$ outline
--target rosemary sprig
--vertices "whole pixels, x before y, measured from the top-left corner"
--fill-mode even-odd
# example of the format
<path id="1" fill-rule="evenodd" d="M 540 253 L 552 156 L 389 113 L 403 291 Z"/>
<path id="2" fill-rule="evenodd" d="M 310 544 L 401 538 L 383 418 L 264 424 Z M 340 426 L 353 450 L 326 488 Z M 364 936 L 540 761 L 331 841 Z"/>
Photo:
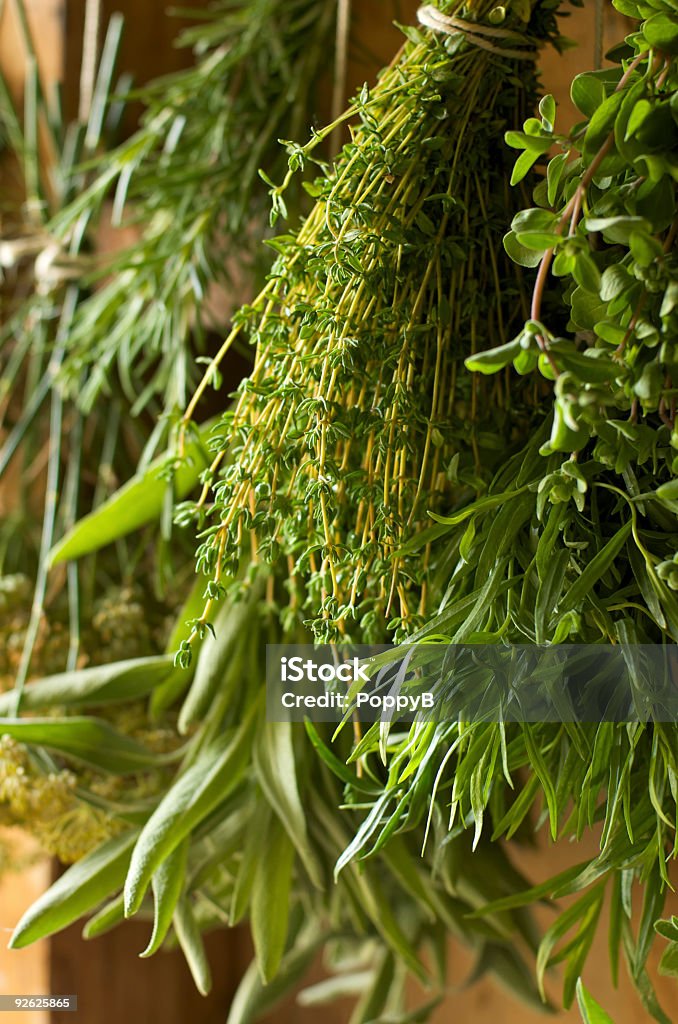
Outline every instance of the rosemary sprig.
<path id="1" fill-rule="evenodd" d="M 166 412 L 183 411 L 195 379 L 195 356 L 209 350 L 208 333 L 222 329 L 227 315 L 220 293 L 226 291 L 226 309 L 232 308 L 231 289 L 247 294 L 269 261 L 254 259 L 267 212 L 266 189 L 259 177 L 259 167 L 277 175 L 281 162 L 278 137 L 294 138 L 305 132 L 316 116 L 317 85 L 327 66 L 336 15 L 336 0 L 221 0 L 204 12 L 198 24 L 181 35 L 180 45 L 192 47 L 196 60 L 190 69 L 162 78 L 134 94 L 146 105 L 140 128 L 115 150 L 103 153 L 93 182 L 52 220 L 51 229 L 59 238 L 70 238 L 83 220 L 102 213 L 103 203 L 113 195 L 111 222 L 138 225 L 140 239 L 111 259 L 104 259 L 92 280 L 104 282 L 82 303 L 72 329 L 62 378 L 85 411 L 92 410 L 98 396 L 118 379 L 136 415 L 159 395 Z"/>

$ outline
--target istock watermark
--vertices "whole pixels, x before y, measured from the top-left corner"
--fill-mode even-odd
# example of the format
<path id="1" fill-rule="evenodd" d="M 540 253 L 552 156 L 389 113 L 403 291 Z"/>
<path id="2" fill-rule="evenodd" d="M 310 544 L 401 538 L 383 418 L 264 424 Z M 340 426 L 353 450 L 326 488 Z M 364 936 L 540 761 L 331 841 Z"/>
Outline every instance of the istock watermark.
<path id="1" fill-rule="evenodd" d="M 678 645 L 470 645 L 424 644 L 399 646 L 315 645 L 268 645 L 267 650 L 267 718 L 272 721 L 341 721 L 348 718 L 364 722 L 384 721 L 408 723 L 413 721 L 594 722 L 678 721 Z"/>

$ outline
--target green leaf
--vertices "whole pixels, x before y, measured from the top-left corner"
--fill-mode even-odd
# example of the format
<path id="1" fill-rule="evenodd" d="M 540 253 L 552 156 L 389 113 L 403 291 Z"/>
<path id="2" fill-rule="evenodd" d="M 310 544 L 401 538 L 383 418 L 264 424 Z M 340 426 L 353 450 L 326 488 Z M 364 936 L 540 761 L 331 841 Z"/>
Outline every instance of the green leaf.
<path id="1" fill-rule="evenodd" d="M 542 253 L 557 246 L 562 240 L 561 235 L 555 232 L 551 233 L 543 232 L 524 232 L 520 231 L 516 236 L 518 244 L 527 249 Z"/>
<path id="2" fill-rule="evenodd" d="M 253 753 L 255 770 L 260 784 L 270 805 L 280 819 L 297 851 L 314 885 L 320 889 L 323 885 L 323 875 L 315 852 L 308 837 L 306 815 L 299 791 L 298 775 L 293 740 L 293 723 L 281 723 L 267 722 L 259 728 Z"/>
<path id="3" fill-rule="evenodd" d="M 585 117 L 590 119 L 598 108 L 604 101 L 606 97 L 606 92 L 604 84 L 599 77 L 589 73 L 582 73 L 575 77 L 571 86 L 570 93 L 572 101 Z"/>
<path id="4" fill-rule="evenodd" d="M 613 1024 L 612 1020 L 609 1016 L 600 1006 L 591 995 L 585 987 L 580 977 L 577 981 L 576 989 L 577 999 L 580 1011 L 584 1024 Z"/>
<path id="5" fill-rule="evenodd" d="M 643 35 L 650 46 L 673 56 L 678 55 L 678 23 L 675 16 L 667 13 L 658 13 L 645 22 L 642 28 Z"/>
<path id="6" fill-rule="evenodd" d="M 176 501 L 186 497 L 198 483 L 200 475 L 211 461 L 205 445 L 214 423 L 210 422 L 202 427 L 198 439 L 188 440 L 185 457 L 172 473 L 171 481 L 167 479 L 167 465 L 173 454 L 168 452 L 154 460 L 144 472 L 134 477 L 99 507 L 75 524 L 50 552 L 50 566 L 76 559 L 93 552 L 147 524 L 160 519 L 169 486 Z"/>
<path id="7" fill-rule="evenodd" d="M 175 933 L 192 975 L 195 985 L 201 995 L 205 996 L 210 992 L 212 985 L 211 972 L 202 936 L 188 897 L 184 895 L 179 900 L 174 913 L 173 922 Z"/>
<path id="8" fill-rule="evenodd" d="M 122 775 L 156 768 L 163 762 L 157 755 L 129 737 L 118 732 L 105 720 L 92 717 L 75 716 L 64 719 L 46 718 L 0 719 L 0 734 L 8 735 L 22 743 L 46 747 L 109 772 Z"/>
<path id="9" fill-rule="evenodd" d="M 655 261 L 663 258 L 664 254 L 662 244 L 648 232 L 641 230 L 631 231 L 629 242 L 632 256 L 636 262 L 642 267 L 649 267 Z"/>
<path id="10" fill-rule="evenodd" d="M 594 586 L 613 564 L 615 560 L 624 547 L 632 529 L 632 522 L 630 521 L 620 528 L 617 532 L 588 563 L 577 580 L 566 593 L 558 609 L 559 614 L 576 606 L 588 597 L 593 590 Z"/>
<path id="11" fill-rule="evenodd" d="M 505 133 L 504 138 L 505 143 L 512 148 L 522 149 L 534 156 L 535 160 L 539 155 L 548 151 L 553 143 L 553 139 L 549 136 L 539 135 L 533 135 L 522 132 L 512 130 Z"/>
<path id="12" fill-rule="evenodd" d="M 233 887 L 229 917 L 231 926 L 237 924 L 246 914 L 250 904 L 255 879 L 262 851 L 266 849 L 268 835 L 270 831 L 272 812 L 266 801 L 258 801 L 253 808 L 248 824 L 240 863 Z"/>
<path id="13" fill-rule="evenodd" d="M 570 371 L 585 383 L 606 383 L 618 377 L 624 370 L 619 364 L 610 359 L 598 350 L 588 349 L 581 352 L 575 350 L 567 351 L 554 347 L 554 351 L 558 364 L 564 369 Z"/>
<path id="14" fill-rule="evenodd" d="M 22 709 L 31 711 L 63 705 L 70 707 L 86 704 L 93 705 L 128 701 L 144 697 L 167 680 L 187 675 L 183 670 L 175 668 L 172 656 L 162 655 L 151 657 L 132 659 L 54 675 L 30 683 L 23 691 L 21 703 Z M 14 707 L 16 696 L 14 690 L 0 694 L 0 715 L 7 715 Z"/>
<path id="15" fill-rule="evenodd" d="M 539 159 L 542 153 L 546 152 L 548 147 L 544 148 L 540 147 L 529 147 L 518 157 L 514 166 L 510 179 L 510 185 L 514 186 L 524 179 L 534 165 Z"/>
<path id="16" fill-rule="evenodd" d="M 587 290 L 578 285 L 570 297 L 571 307 L 571 318 L 573 323 L 582 330 L 594 330 L 597 323 L 605 317 L 607 312 L 607 305 L 599 298 L 598 294 Z"/>
<path id="17" fill-rule="evenodd" d="M 548 638 L 548 625 L 563 588 L 565 579 L 565 571 L 569 562 L 569 551 L 559 551 L 549 560 L 544 577 L 540 582 L 535 603 L 535 640 L 537 644 L 545 643 Z"/>
<path id="18" fill-rule="evenodd" d="M 661 485 L 656 489 L 655 493 L 658 498 L 662 500 L 678 500 L 678 478 L 674 478 L 673 480 Z"/>
<path id="19" fill-rule="evenodd" d="M 661 919 L 655 922 L 654 927 L 657 933 L 671 942 L 678 943 L 678 916 L 672 915 L 671 919 Z"/>
<path id="20" fill-rule="evenodd" d="M 588 232 L 602 232 L 604 239 L 610 243 L 629 244 L 632 232 L 642 231 L 651 234 L 651 225 L 645 218 L 641 217 L 620 215 L 608 217 L 587 217 L 584 223 Z"/>
<path id="21" fill-rule="evenodd" d="M 543 96 L 539 104 L 539 110 L 545 131 L 550 132 L 554 130 L 556 114 L 556 103 L 553 95 L 548 94 Z"/>
<path id="22" fill-rule="evenodd" d="M 185 883 L 189 843 L 185 838 L 159 866 L 152 877 L 151 882 L 154 898 L 154 918 L 152 934 L 147 947 L 140 955 L 143 958 L 149 957 L 160 948 L 168 932 Z"/>
<path id="23" fill-rule="evenodd" d="M 305 722 L 306 731 L 313 746 L 320 758 L 328 767 L 332 773 L 344 783 L 357 790 L 363 790 L 367 792 L 374 792 L 374 787 L 367 784 L 358 776 L 355 769 L 351 769 L 333 753 L 331 749 L 325 744 L 319 734 L 315 725 L 308 718 Z"/>
<path id="24" fill-rule="evenodd" d="M 572 928 L 577 927 L 575 939 L 565 947 L 567 952 L 575 956 L 583 949 L 587 952 L 593 937 L 591 925 L 599 915 L 604 895 L 604 884 L 599 883 L 585 891 L 581 897 L 564 911 L 544 934 L 539 947 L 536 969 L 540 990 L 544 995 L 544 974 L 552 958 L 552 950 L 567 934 Z"/>
<path id="25" fill-rule="evenodd" d="M 255 707 L 236 732 L 225 735 L 212 747 L 206 749 L 195 763 L 174 782 L 144 827 L 133 852 L 125 884 L 125 916 L 130 916 L 138 910 L 153 875 L 165 859 L 197 825 L 223 801 L 242 780 L 250 758 L 251 736 L 255 721 L 254 713 Z"/>
<path id="26" fill-rule="evenodd" d="M 549 813 L 551 837 L 555 840 L 557 836 L 558 822 L 558 808 L 556 792 L 551 771 L 533 734 L 532 730 L 528 726 L 523 734 L 530 765 L 540 782 L 544 793 Z"/>
<path id="27" fill-rule="evenodd" d="M 586 250 L 579 251 L 575 258 L 572 270 L 572 274 L 577 284 L 588 291 L 593 293 L 598 297 L 601 281 L 601 275 L 597 265 L 590 253 Z"/>
<path id="28" fill-rule="evenodd" d="M 504 236 L 503 242 L 505 250 L 511 259 L 520 266 L 531 267 L 536 267 L 541 261 L 541 253 L 522 245 L 518 240 L 515 232 L 511 231 Z"/>
<path id="29" fill-rule="evenodd" d="M 116 927 L 124 921 L 124 903 L 123 894 L 121 893 L 110 901 L 86 922 L 82 930 L 82 936 L 86 941 L 106 933 Z"/>
<path id="30" fill-rule="evenodd" d="M 437 522 L 446 524 L 451 526 L 459 524 L 474 514 L 486 511 L 496 507 L 503 506 L 506 502 L 516 498 L 527 490 L 527 486 L 515 490 L 489 495 L 464 507 L 459 511 L 448 516 L 443 516 L 429 511 L 429 516 Z"/>
<path id="31" fill-rule="evenodd" d="M 614 92 L 604 100 L 591 116 L 583 142 L 583 155 L 589 162 L 594 159 L 612 131 L 618 114 L 624 98 L 624 91 Z"/>
<path id="32" fill-rule="evenodd" d="M 559 220 L 554 212 L 535 207 L 519 211 L 513 218 L 510 229 L 517 234 L 530 233 L 542 233 L 550 237 L 553 236 Z"/>
<path id="33" fill-rule="evenodd" d="M 136 830 L 128 830 L 103 844 L 70 867 L 28 910 L 17 924 L 10 941 L 10 948 L 22 948 L 37 940 L 59 931 L 68 926 L 108 898 L 122 886 L 128 866 L 131 848 L 138 834 Z"/>
<path id="34" fill-rule="evenodd" d="M 549 205 L 554 206 L 556 203 L 560 182 L 564 171 L 568 161 L 568 153 L 561 153 L 552 158 L 548 164 L 547 173 L 547 196 Z"/>
<path id="35" fill-rule="evenodd" d="M 663 951 L 659 962 L 658 969 L 660 974 L 678 978 L 678 942 L 670 942 Z"/>
<path id="36" fill-rule="evenodd" d="M 600 296 L 604 301 L 609 302 L 624 292 L 624 290 L 632 283 L 632 279 L 626 268 L 618 264 L 613 264 L 605 269 L 601 279 Z"/>
<path id="37" fill-rule="evenodd" d="M 248 620 L 252 615 L 252 601 L 245 599 L 234 603 L 230 601 L 221 607 L 214 623 L 214 635 L 208 633 L 203 642 L 197 660 L 194 677 L 179 714 L 178 729 L 181 734 L 186 734 L 191 727 L 204 719 L 217 693 L 225 701 L 230 690 L 240 677 L 236 660 L 238 649 L 248 631 Z"/>
<path id="38" fill-rule="evenodd" d="M 635 102 L 628 118 L 625 134 L 624 141 L 628 141 L 635 133 L 652 112 L 653 108 L 652 104 L 646 98 L 641 98 Z"/>
<path id="39" fill-rule="evenodd" d="M 360 1000 L 351 1016 L 349 1024 L 364 1024 L 379 1018 L 385 1007 L 393 988 L 395 969 L 395 960 L 391 952 L 385 949 L 381 954 L 378 965 L 372 983 Z"/>
<path id="40" fill-rule="evenodd" d="M 428 980 L 427 972 L 418 957 L 416 950 L 398 921 L 391 903 L 384 893 L 380 881 L 374 872 L 363 870 L 357 865 L 351 863 L 348 870 L 348 879 L 350 884 L 355 885 L 360 903 L 375 927 L 386 943 L 396 955 L 419 980 L 425 984 Z"/>
<path id="41" fill-rule="evenodd" d="M 348 998 L 355 998 L 363 995 L 367 986 L 373 981 L 374 973 L 370 970 L 363 971 L 342 971 L 305 988 L 297 994 L 296 1001 L 299 1006 L 308 1007 L 334 1003 L 337 999 Z"/>
<path id="42" fill-rule="evenodd" d="M 251 923 L 253 939 L 259 968 L 263 982 L 267 984 L 277 975 L 285 950 L 289 924 L 290 902 L 295 854 L 295 848 L 278 818 L 273 816 L 265 842 L 259 852 L 252 893 Z"/>
<path id="43" fill-rule="evenodd" d="M 510 364 L 522 350 L 519 338 L 495 348 L 476 353 L 466 358 L 464 364 L 468 370 L 485 374 L 492 374 Z"/>

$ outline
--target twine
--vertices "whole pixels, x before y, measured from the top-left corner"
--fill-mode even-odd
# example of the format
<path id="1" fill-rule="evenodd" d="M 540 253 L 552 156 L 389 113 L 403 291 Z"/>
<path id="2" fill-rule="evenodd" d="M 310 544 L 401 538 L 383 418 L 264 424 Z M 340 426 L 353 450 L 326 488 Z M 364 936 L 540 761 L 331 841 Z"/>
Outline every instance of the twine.
<path id="1" fill-rule="evenodd" d="M 536 48 L 533 40 L 514 31 L 467 21 L 457 17 L 443 14 L 436 6 L 429 4 L 419 8 L 417 12 L 418 21 L 425 27 L 451 36 L 462 35 L 471 44 L 492 53 L 517 60 L 534 60 L 536 56 Z M 516 49 L 494 44 L 493 39 L 519 42 L 530 49 Z"/>

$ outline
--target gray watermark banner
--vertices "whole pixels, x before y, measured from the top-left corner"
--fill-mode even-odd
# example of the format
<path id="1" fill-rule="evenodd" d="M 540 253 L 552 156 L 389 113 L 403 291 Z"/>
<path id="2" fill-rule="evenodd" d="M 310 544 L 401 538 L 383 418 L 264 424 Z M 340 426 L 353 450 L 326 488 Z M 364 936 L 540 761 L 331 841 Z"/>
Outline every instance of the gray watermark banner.
<path id="1" fill-rule="evenodd" d="M 425 644 L 385 646 L 310 645 L 267 645 L 267 716 L 270 721 L 340 722 L 349 718 L 367 723 L 378 721 L 411 721 L 580 722 L 678 722 L 678 645 L 467 645 Z"/>

